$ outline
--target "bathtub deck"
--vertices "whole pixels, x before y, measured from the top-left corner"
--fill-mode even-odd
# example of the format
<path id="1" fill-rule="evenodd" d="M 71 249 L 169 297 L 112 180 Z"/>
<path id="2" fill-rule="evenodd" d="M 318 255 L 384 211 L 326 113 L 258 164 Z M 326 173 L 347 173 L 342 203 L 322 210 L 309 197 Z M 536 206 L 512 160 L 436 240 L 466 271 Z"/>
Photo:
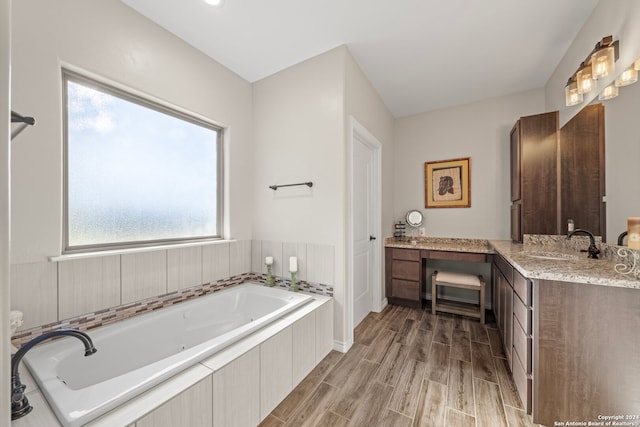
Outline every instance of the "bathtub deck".
<path id="1" fill-rule="evenodd" d="M 314 369 L 260 425 L 261 427 L 302 426 L 466 426 L 479 427 L 536 426 L 524 411 L 504 356 L 493 316 L 487 316 L 487 325 L 482 325 L 476 320 L 445 314 L 431 315 L 429 306 L 423 310 L 388 305 L 382 313 L 370 313 L 355 330 L 355 345 L 345 355 L 333 351 Z"/>

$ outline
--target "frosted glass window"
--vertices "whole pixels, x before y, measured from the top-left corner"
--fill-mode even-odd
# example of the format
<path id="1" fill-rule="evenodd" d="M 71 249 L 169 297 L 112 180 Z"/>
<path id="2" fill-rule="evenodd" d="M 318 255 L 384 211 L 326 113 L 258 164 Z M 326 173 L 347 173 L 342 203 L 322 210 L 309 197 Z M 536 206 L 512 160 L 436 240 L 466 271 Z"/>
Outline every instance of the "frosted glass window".
<path id="1" fill-rule="evenodd" d="M 202 121 L 105 85 L 65 71 L 63 75 L 64 90 L 66 95 L 65 151 L 66 251 L 89 248 L 137 245 L 161 242 L 219 238 L 221 233 L 221 143 L 222 129 Z"/>

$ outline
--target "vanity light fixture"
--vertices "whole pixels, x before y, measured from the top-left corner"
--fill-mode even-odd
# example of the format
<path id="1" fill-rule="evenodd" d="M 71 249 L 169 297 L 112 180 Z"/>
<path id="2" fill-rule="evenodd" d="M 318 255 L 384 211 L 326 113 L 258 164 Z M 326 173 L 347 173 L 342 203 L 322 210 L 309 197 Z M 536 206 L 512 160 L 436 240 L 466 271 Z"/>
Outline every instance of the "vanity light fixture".
<path id="1" fill-rule="evenodd" d="M 637 82 L 638 78 L 638 71 L 632 66 L 625 70 L 615 81 L 615 87 L 621 87 L 626 86 Z"/>
<path id="2" fill-rule="evenodd" d="M 618 88 L 615 84 L 611 84 L 607 86 L 606 86 L 600 94 L 599 93 L 598 99 L 602 101 L 607 100 L 614 98 L 618 96 Z"/>
<path id="3" fill-rule="evenodd" d="M 613 41 L 613 36 L 606 36 L 596 44 L 594 48 L 580 65 L 577 71 L 570 77 L 565 90 L 565 99 L 567 107 L 577 105 L 583 102 L 583 94 L 588 93 L 596 86 L 594 80 L 600 79 L 614 72 L 615 66 L 615 62 L 618 58 L 619 41 Z"/>
<path id="4" fill-rule="evenodd" d="M 583 94 L 589 93 L 594 87 L 593 73 L 591 65 L 587 65 L 582 62 L 581 67 L 576 74 L 577 87 L 578 93 Z"/>
<path id="5" fill-rule="evenodd" d="M 565 96 L 566 106 L 572 106 L 577 105 L 583 102 L 583 94 L 579 92 L 578 87 L 578 82 L 574 79 L 570 79 L 567 84 L 565 88 Z"/>
<path id="6" fill-rule="evenodd" d="M 204 0 L 204 2 L 212 6 L 218 7 L 223 5 L 224 1 L 225 0 Z"/>

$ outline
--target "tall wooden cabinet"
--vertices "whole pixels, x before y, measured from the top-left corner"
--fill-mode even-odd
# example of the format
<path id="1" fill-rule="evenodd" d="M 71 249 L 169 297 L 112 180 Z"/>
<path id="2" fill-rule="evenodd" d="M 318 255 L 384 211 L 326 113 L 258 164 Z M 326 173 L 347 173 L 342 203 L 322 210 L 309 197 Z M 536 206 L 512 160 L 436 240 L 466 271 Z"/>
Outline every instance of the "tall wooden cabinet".
<path id="1" fill-rule="evenodd" d="M 522 242 L 523 234 L 567 234 L 567 219 L 573 219 L 576 228 L 583 228 L 605 238 L 605 205 L 603 198 L 605 193 L 604 128 L 604 107 L 600 104 L 587 106 L 562 128 L 558 130 L 558 111 L 519 118 L 510 133 L 511 165 L 511 236 L 513 241 Z"/>
<path id="2" fill-rule="evenodd" d="M 511 131 L 510 139 L 511 145 L 511 199 L 512 203 L 511 214 L 512 221 L 511 232 L 513 241 L 522 242 L 522 234 L 558 234 L 558 188 L 557 184 L 558 160 L 558 111 L 531 116 L 523 117 L 518 120 Z"/>

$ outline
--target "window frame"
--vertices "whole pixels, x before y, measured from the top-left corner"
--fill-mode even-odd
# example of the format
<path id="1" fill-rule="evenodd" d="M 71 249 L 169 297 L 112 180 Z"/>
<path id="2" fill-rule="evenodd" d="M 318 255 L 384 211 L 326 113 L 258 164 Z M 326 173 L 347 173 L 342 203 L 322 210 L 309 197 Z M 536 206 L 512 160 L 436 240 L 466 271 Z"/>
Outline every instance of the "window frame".
<path id="1" fill-rule="evenodd" d="M 93 77 L 62 67 L 61 71 L 62 91 L 63 194 L 62 254 L 72 254 L 127 249 L 163 246 L 167 245 L 216 241 L 223 239 L 224 221 L 224 137 L 225 129 L 200 116 L 146 95 L 142 96 L 136 90 Z M 71 246 L 69 244 L 69 158 L 68 107 L 69 103 L 67 86 L 69 81 L 73 82 L 144 107 L 217 132 L 216 145 L 216 166 L 217 170 L 216 207 L 216 225 L 217 235 L 186 238 L 173 238 Z"/>

